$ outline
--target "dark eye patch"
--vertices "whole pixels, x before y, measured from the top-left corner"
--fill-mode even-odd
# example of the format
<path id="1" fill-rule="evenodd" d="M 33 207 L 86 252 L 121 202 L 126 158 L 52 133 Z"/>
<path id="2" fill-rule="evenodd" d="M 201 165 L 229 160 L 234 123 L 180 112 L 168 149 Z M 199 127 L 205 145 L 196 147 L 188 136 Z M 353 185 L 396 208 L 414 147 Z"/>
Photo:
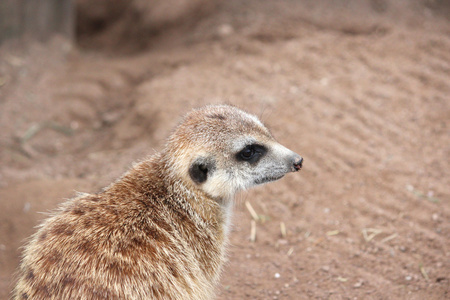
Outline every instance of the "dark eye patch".
<path id="1" fill-rule="evenodd" d="M 253 144 L 245 146 L 241 151 L 239 151 L 236 155 L 236 159 L 239 161 L 246 161 L 250 163 L 250 164 L 254 164 L 258 162 L 267 152 L 267 148 L 265 146 L 257 144 Z"/>

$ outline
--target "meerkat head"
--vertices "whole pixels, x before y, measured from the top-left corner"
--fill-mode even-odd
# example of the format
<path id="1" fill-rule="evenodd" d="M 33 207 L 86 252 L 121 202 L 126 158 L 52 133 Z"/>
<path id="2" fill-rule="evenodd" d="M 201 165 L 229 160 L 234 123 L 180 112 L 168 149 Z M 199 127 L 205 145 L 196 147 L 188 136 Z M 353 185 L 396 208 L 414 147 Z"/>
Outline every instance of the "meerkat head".
<path id="1" fill-rule="evenodd" d="M 211 197 L 224 200 L 232 198 L 236 192 L 261 184 L 279 179 L 289 172 L 294 172 L 301 169 L 303 159 L 297 154 L 276 142 L 269 131 L 257 117 L 232 106 L 224 105 L 215 105 L 201 108 L 193 111 L 187 115 L 168 140 L 164 153 L 169 168 L 176 178 L 180 178 L 185 182 L 202 190 Z"/>

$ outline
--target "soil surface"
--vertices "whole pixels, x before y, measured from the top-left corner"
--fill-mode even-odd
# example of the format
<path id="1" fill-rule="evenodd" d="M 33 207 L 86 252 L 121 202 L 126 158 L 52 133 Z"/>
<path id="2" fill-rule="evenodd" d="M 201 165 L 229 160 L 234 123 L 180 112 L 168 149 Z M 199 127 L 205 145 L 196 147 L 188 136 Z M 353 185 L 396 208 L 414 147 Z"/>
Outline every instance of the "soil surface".
<path id="1" fill-rule="evenodd" d="M 238 1 L 221 1 L 194 22 L 172 24 L 158 31 L 136 31 L 142 35 L 118 40 L 114 26 L 100 34 L 80 36 L 79 46 L 72 49 L 62 40 L 56 38 L 47 45 L 33 45 L 25 49 L 4 45 L 0 51 L 0 299 L 7 299 L 25 240 L 49 211 L 78 191 L 95 193 L 117 178 L 136 161 L 161 149 L 165 139 L 184 113 L 195 107 L 211 103 L 231 103 L 257 115 L 268 125 L 278 141 L 305 157 L 304 168 L 300 173 L 290 174 L 279 181 L 242 193 L 237 197 L 228 262 L 217 290 L 218 299 L 450 299 L 450 34 L 449 5 L 443 1 Z M 256 241 L 249 241 L 252 218 L 246 202 L 257 212 Z"/>

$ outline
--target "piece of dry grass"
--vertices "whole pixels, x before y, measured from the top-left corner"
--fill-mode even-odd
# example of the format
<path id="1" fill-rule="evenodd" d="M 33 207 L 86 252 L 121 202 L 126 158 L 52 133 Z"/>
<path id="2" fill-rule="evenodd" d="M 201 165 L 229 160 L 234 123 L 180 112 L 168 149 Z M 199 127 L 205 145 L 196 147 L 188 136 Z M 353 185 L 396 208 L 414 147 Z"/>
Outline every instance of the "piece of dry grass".
<path id="1" fill-rule="evenodd" d="M 381 243 L 385 243 L 397 237 L 398 235 L 399 234 L 395 233 L 391 235 L 389 235 L 389 236 L 385 238 L 380 241 Z"/>
<path id="2" fill-rule="evenodd" d="M 280 227 L 281 235 L 284 239 L 287 235 L 287 232 L 286 227 L 284 222 L 280 222 Z"/>
<path id="3" fill-rule="evenodd" d="M 293 253 L 294 249 L 292 246 L 288 251 L 287 254 L 287 256 L 289 256 Z"/>
<path id="4" fill-rule="evenodd" d="M 332 236 L 337 235 L 341 232 L 338 230 L 332 230 L 334 231 L 329 231 L 326 233 L 328 236 Z"/>
<path id="5" fill-rule="evenodd" d="M 429 279 L 429 277 L 425 269 L 421 263 L 419 267 L 420 269 L 420 271 L 423 277 L 428 281 Z"/>
<path id="6" fill-rule="evenodd" d="M 254 221 L 258 221 L 260 219 L 258 215 L 251 205 L 248 201 L 245 201 L 245 205 L 247 209 L 252 217 Z"/>
<path id="7" fill-rule="evenodd" d="M 372 239 L 378 235 L 383 232 L 382 230 L 374 228 L 365 228 L 362 230 L 362 234 L 364 238 L 364 239 L 366 242 L 370 242 Z"/>
<path id="8" fill-rule="evenodd" d="M 250 240 L 253 244 L 256 240 L 256 222 L 255 220 L 251 220 L 251 229 L 250 236 Z"/>
<path id="9" fill-rule="evenodd" d="M 41 131 L 48 128 L 61 133 L 67 136 L 69 136 L 73 135 L 73 130 L 70 128 L 59 124 L 54 122 L 45 122 L 38 124 L 34 124 L 28 128 L 28 129 L 23 135 L 20 139 L 20 142 L 23 144 L 29 141 Z"/>

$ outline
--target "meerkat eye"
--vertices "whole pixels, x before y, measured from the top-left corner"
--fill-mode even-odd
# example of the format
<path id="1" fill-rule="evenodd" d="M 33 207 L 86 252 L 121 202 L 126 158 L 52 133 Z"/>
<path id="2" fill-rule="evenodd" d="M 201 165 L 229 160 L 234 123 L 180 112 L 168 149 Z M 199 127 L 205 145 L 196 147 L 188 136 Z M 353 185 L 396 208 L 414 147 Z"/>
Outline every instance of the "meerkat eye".
<path id="1" fill-rule="evenodd" d="M 251 163 L 252 164 L 257 162 L 267 151 L 266 147 L 256 144 L 251 144 L 253 145 L 248 145 L 239 152 L 237 153 L 236 158 L 241 161 L 247 161 Z"/>
<path id="2" fill-rule="evenodd" d="M 253 148 L 251 144 L 250 146 L 246 146 L 240 153 L 241 157 L 245 160 L 248 160 L 252 158 L 255 153 L 255 151 L 254 146 Z"/>

